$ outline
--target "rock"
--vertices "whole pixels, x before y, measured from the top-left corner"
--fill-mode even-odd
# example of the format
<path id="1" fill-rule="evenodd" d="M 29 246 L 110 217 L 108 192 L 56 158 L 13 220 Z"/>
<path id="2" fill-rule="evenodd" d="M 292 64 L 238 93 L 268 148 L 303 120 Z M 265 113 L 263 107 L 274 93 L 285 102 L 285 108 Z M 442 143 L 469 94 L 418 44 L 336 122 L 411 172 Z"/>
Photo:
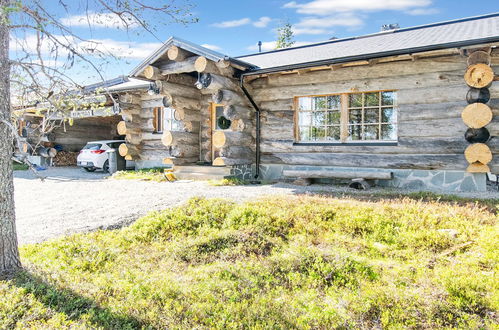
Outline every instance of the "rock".
<path id="1" fill-rule="evenodd" d="M 312 184 L 312 180 L 308 178 L 299 178 L 294 181 L 293 182 L 294 185 L 307 186 L 311 185 Z"/>
<path id="2" fill-rule="evenodd" d="M 456 239 L 459 234 L 459 231 L 455 229 L 439 229 L 438 232 L 444 233 L 448 235 L 451 238 Z"/>

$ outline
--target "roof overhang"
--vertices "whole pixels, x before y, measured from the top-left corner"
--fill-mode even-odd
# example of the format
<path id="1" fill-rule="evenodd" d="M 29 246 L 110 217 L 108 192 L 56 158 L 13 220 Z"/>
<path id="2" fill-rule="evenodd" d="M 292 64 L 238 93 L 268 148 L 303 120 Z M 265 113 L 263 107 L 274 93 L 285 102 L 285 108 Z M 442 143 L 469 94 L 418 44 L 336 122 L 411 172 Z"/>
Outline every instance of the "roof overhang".
<path id="1" fill-rule="evenodd" d="M 393 50 L 393 51 L 380 52 L 337 58 L 333 58 L 325 60 L 315 61 L 262 69 L 257 69 L 242 73 L 241 76 L 247 76 L 264 74 L 275 73 L 300 69 L 304 69 L 319 66 L 331 65 L 366 60 L 371 60 L 386 57 L 421 53 L 425 52 L 456 48 L 464 48 L 474 46 L 479 46 L 497 43 L 499 43 L 499 36 L 495 36 L 493 37 L 460 41 L 428 46 L 402 49 Z"/>
<path id="2" fill-rule="evenodd" d="M 136 77 L 141 74 L 144 69 L 149 65 L 151 65 L 161 58 L 168 50 L 173 45 L 200 56 L 203 56 L 212 61 L 217 62 L 224 60 L 228 61 L 249 70 L 255 69 L 255 66 L 251 64 L 223 54 L 209 49 L 186 40 L 174 37 L 170 37 L 166 42 L 143 61 L 130 72 L 129 76 Z"/>

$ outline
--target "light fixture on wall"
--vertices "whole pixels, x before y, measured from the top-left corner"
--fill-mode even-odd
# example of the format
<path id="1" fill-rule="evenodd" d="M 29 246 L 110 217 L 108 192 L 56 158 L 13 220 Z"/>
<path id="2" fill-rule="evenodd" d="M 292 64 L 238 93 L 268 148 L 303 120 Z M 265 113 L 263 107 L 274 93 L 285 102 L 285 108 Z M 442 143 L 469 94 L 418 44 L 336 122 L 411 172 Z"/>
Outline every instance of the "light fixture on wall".
<path id="1" fill-rule="evenodd" d="M 154 83 L 151 83 L 147 91 L 148 94 L 152 96 L 153 95 L 155 95 L 160 94 L 160 90 L 156 83 L 152 82 Z"/>

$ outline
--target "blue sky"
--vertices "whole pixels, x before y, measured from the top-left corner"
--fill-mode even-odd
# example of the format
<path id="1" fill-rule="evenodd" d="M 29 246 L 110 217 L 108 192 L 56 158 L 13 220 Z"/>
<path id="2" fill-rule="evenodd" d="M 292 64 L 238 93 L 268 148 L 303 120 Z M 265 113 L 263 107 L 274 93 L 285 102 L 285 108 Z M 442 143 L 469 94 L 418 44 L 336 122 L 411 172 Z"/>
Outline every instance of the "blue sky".
<path id="1" fill-rule="evenodd" d="M 174 24 L 165 25 L 155 24 L 159 18 L 150 22 L 158 28 L 155 36 L 145 33 L 136 36 L 134 29 L 128 34 L 123 31 L 109 25 L 113 18 L 106 19 L 106 24 L 95 21 L 91 28 L 78 17 L 84 11 L 78 12 L 64 13 L 56 7 L 57 1 L 47 1 L 49 9 L 59 13 L 73 28 L 76 33 L 100 42 L 122 58 L 106 66 L 102 73 L 106 79 L 121 75 L 125 75 L 146 56 L 172 35 L 203 45 L 228 55 L 235 56 L 256 52 L 258 41 L 262 41 L 265 49 L 271 50 L 276 37 L 276 28 L 284 21 L 288 21 L 294 26 L 296 44 L 301 44 L 326 40 L 332 37 L 341 38 L 378 32 L 382 24 L 397 23 L 402 27 L 406 27 L 490 13 L 499 11 L 499 0 L 466 1 L 458 0 L 280 0 L 253 0 L 249 1 L 237 0 L 190 0 L 193 5 L 192 14 L 199 19 L 198 23 L 184 25 Z M 85 83 L 93 81 L 92 75 L 81 75 L 80 80 Z"/>

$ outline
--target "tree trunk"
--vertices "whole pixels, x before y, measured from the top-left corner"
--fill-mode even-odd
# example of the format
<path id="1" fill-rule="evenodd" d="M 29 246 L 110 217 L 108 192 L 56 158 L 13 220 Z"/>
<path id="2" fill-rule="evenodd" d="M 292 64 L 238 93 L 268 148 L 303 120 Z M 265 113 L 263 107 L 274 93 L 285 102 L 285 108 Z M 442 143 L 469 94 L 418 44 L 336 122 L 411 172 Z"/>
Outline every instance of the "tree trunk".
<path id="1" fill-rule="evenodd" d="M 0 15 L 0 223 L 0 274 L 13 272 L 21 267 L 21 265 L 18 248 L 15 221 L 14 190 L 13 179 L 12 158 L 13 133 L 7 125 L 1 121 L 10 121 L 10 75 L 9 52 L 9 29 L 3 22 L 7 21 L 6 17 Z M 9 4 L 10 0 L 0 0 L 0 7 L 4 7 Z"/>

